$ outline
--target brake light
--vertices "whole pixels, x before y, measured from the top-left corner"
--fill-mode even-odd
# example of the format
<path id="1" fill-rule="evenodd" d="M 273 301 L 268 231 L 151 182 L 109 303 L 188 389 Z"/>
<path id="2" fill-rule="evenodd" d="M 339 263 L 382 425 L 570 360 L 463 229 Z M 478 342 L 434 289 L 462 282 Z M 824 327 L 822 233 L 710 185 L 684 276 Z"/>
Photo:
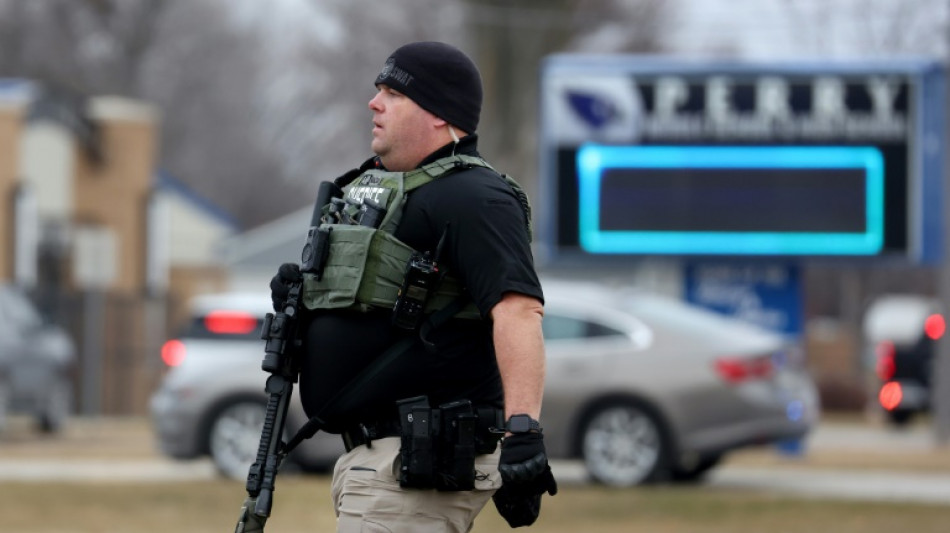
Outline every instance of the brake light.
<path id="1" fill-rule="evenodd" d="M 175 367 L 181 364 L 185 358 L 186 352 L 185 346 L 183 342 L 179 340 L 174 339 L 166 342 L 161 349 L 161 358 L 166 365 L 170 367 Z"/>
<path id="2" fill-rule="evenodd" d="M 881 381 L 886 382 L 892 379 L 896 370 L 896 365 L 895 360 L 896 350 L 894 344 L 889 341 L 883 341 L 877 344 L 876 355 L 877 355 L 876 370 L 878 377 Z"/>
<path id="3" fill-rule="evenodd" d="M 941 338 L 945 332 L 946 328 L 944 317 L 940 314 L 935 313 L 927 317 L 924 324 L 924 330 L 926 335 L 933 340 L 937 340 Z"/>
<path id="4" fill-rule="evenodd" d="M 888 411 L 892 411 L 898 407 L 901 403 L 903 394 L 900 383 L 893 381 L 884 384 L 880 389 L 878 399 L 881 406 Z"/>
<path id="5" fill-rule="evenodd" d="M 210 332 L 216 334 L 247 334 L 253 332 L 257 327 L 257 320 L 255 316 L 249 313 L 229 310 L 221 310 L 208 313 L 204 319 L 205 328 Z"/>
<path id="6" fill-rule="evenodd" d="M 773 373 L 773 363 L 770 356 L 764 356 L 752 358 L 724 357 L 717 359 L 714 363 L 714 367 L 719 376 L 727 382 L 734 384 L 753 379 L 767 379 L 771 377 Z"/>

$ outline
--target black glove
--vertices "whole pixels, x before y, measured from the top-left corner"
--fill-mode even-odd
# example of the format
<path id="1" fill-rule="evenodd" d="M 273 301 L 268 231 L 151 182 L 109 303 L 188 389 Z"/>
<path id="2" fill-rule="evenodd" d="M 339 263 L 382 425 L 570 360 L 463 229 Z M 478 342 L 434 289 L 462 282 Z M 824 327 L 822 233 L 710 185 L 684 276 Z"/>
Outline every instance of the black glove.
<path id="1" fill-rule="evenodd" d="M 498 469 L 504 484 L 493 496 L 493 501 L 500 515 L 514 528 L 532 525 L 539 516 L 542 495 L 545 491 L 552 496 L 557 493 L 557 485 L 549 466 L 541 433 L 522 433 L 507 437 L 503 440 Z"/>
<path id="2" fill-rule="evenodd" d="M 290 292 L 291 285 L 302 281 L 303 277 L 300 271 L 299 266 L 295 263 L 283 263 L 279 268 L 277 273 L 270 282 L 271 295 L 273 307 L 275 311 L 281 311 Z"/>

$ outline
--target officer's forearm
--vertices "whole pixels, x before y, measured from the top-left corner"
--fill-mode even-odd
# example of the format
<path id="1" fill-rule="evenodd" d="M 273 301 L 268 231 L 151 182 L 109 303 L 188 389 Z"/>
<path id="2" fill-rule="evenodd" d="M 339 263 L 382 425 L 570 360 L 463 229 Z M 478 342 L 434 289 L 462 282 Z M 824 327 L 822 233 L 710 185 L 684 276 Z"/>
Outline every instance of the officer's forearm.
<path id="1" fill-rule="evenodd" d="M 494 344 L 497 361 L 502 380 L 505 399 L 506 418 L 514 414 L 527 414 L 537 419 L 540 415 L 545 369 L 545 359 L 541 324 L 543 316 L 543 308 L 539 301 L 531 297 L 515 293 L 507 293 L 503 298 L 492 310 Z"/>

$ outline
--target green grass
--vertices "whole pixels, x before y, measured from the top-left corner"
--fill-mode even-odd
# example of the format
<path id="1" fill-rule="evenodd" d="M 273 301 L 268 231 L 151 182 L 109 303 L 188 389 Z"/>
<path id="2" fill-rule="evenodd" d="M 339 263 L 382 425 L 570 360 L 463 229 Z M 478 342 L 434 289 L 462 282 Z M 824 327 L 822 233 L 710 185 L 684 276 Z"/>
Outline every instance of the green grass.
<path id="1" fill-rule="evenodd" d="M 896 503 L 886 504 L 799 499 L 744 491 L 711 490 L 701 487 L 660 487 L 620 490 L 591 487 L 564 487 L 556 497 L 544 497 L 541 519 L 529 531 L 555 533 L 596 532 L 600 533 L 641 532 L 712 532 L 733 533 L 828 532 L 843 533 L 946 532 L 950 521 L 950 506 Z M 3 530 L 24 533 L 97 532 L 147 533 L 232 531 L 244 493 L 242 483 L 223 481 L 181 483 L 0 483 L 0 514 L 3 518 Z M 267 533 L 335 531 L 335 523 L 329 499 L 329 478 L 322 476 L 280 478 Z M 510 530 L 490 504 L 476 522 L 473 533 L 488 533 Z"/>

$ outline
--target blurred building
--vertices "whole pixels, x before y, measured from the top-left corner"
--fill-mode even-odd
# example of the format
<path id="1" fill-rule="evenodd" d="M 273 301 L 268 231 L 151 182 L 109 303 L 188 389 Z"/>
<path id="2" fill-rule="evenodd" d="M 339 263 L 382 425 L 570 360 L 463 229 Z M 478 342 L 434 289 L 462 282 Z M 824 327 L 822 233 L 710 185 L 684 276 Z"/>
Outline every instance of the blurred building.
<path id="1" fill-rule="evenodd" d="M 75 372 L 78 410 L 86 414 L 141 413 L 162 368 L 157 353 L 184 302 L 194 293 L 221 290 L 227 281 L 216 244 L 236 231 L 235 222 L 156 167 L 160 121 L 157 109 L 145 102 L 110 96 L 88 96 L 23 80 L 0 80 L 0 255 L 0 283 L 12 283 L 29 290 L 48 319 L 69 328 L 79 348 L 80 360 Z"/>

